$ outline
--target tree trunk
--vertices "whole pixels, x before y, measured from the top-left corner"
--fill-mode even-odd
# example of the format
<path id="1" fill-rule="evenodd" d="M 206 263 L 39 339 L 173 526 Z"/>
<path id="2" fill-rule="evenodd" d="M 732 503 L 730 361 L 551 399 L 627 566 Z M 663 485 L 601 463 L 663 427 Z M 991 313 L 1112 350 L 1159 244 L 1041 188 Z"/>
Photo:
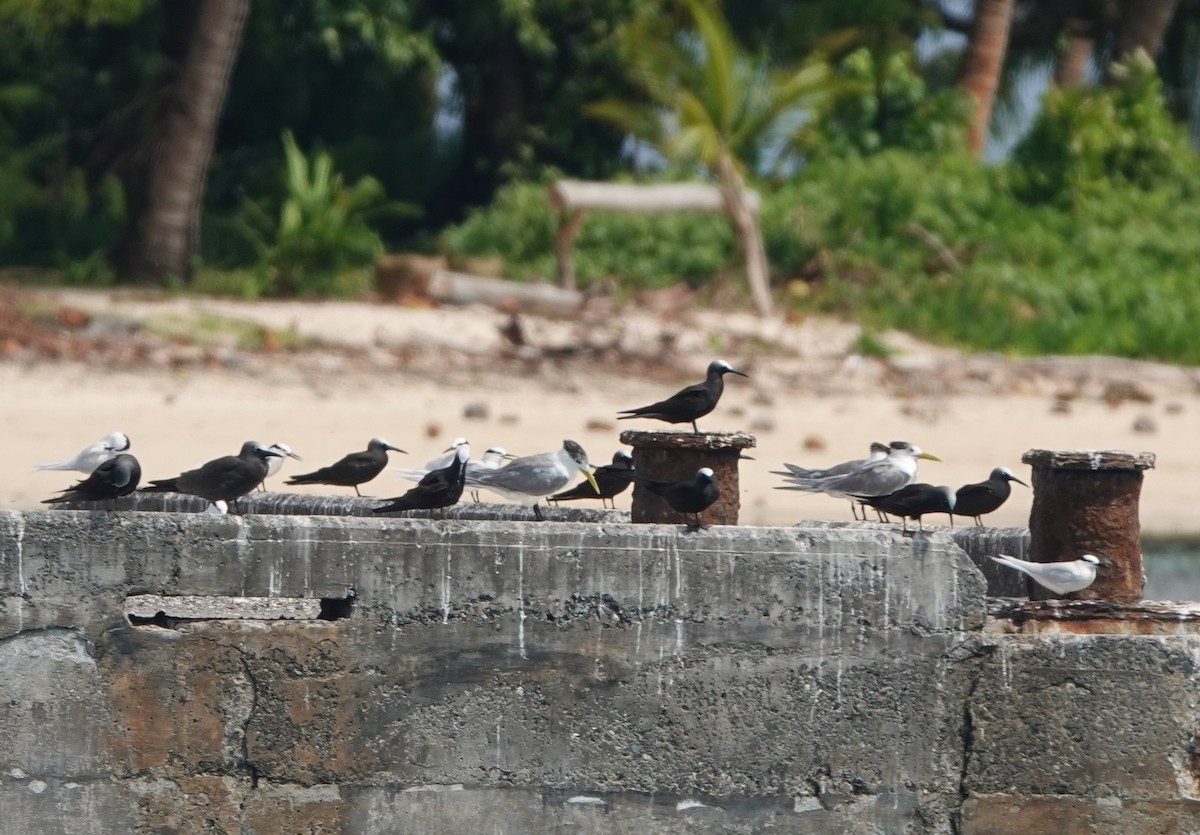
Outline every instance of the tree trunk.
<path id="1" fill-rule="evenodd" d="M 995 95 L 1006 50 L 1013 12 L 1014 0 L 978 0 L 975 7 L 974 24 L 967 44 L 960 83 L 963 89 L 974 100 L 974 107 L 968 131 L 968 146 L 977 156 L 981 155 L 988 131 Z"/>
<path id="2" fill-rule="evenodd" d="M 250 0 L 173 0 L 168 5 L 168 23 L 163 46 L 169 60 L 174 51 L 179 57 L 164 103 L 149 120 L 145 136 L 144 170 L 137 174 L 145 186 L 130 204 L 130 216 L 112 255 L 120 282 L 162 285 L 169 277 L 190 278 L 192 256 L 196 249 L 206 175 L 232 68 L 236 59 Z"/>
<path id="3" fill-rule="evenodd" d="M 772 303 L 769 285 L 769 271 L 765 248 L 757 215 L 752 209 L 741 177 L 731 156 L 726 152 L 720 152 L 716 161 L 716 165 L 726 209 L 739 240 L 745 259 L 746 275 L 754 304 L 760 316 L 766 317 L 772 314 Z"/>
<path id="4" fill-rule="evenodd" d="M 1152 59 L 1158 53 L 1177 6 L 1177 0 L 1126 0 L 1124 11 L 1119 28 L 1116 34 L 1116 44 L 1114 50 L 1114 61 L 1121 61 L 1139 48 L 1144 49 Z"/>
<path id="5" fill-rule="evenodd" d="M 1056 87 L 1064 88 L 1080 86 L 1084 80 L 1089 60 L 1094 52 L 1095 42 L 1090 26 L 1084 21 L 1072 18 L 1068 20 L 1064 28 L 1064 45 L 1057 59 L 1053 80 Z"/>

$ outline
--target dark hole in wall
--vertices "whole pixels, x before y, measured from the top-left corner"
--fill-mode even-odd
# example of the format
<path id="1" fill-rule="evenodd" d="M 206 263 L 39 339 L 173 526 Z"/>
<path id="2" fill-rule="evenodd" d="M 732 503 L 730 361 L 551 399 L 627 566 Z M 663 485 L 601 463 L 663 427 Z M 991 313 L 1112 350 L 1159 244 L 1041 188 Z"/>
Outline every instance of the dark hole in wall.
<path id="1" fill-rule="evenodd" d="M 318 619 L 323 620 L 337 620 L 347 618 L 351 616 L 355 594 L 352 590 L 346 597 L 333 597 L 321 598 Z"/>
<path id="2" fill-rule="evenodd" d="M 152 617 L 147 617 L 130 614 L 127 615 L 130 624 L 134 626 L 156 626 L 169 629 L 175 629 L 184 619 L 168 617 L 163 611 L 159 611 Z"/>

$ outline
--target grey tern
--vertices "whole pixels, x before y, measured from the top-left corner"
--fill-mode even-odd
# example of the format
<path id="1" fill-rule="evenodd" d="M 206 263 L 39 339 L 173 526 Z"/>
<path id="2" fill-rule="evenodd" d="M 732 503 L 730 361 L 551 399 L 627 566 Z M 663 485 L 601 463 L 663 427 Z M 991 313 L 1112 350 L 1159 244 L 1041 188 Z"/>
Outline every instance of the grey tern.
<path id="1" fill-rule="evenodd" d="M 938 486 L 922 483 L 912 483 L 889 495 L 872 497 L 859 497 L 860 502 L 887 513 L 901 517 L 904 530 L 907 534 L 907 519 L 915 519 L 923 531 L 922 516 L 933 513 L 950 513 L 954 510 L 956 502 L 955 490 L 947 486 Z"/>
<path id="2" fill-rule="evenodd" d="M 141 476 L 141 468 L 137 459 L 132 455 L 125 453 L 119 453 L 114 457 L 101 462 L 86 479 L 81 480 L 71 487 L 61 491 L 61 495 L 46 500 L 42 503 L 50 504 L 68 502 L 101 502 L 114 501 L 133 492 L 138 486 Z"/>
<path id="3" fill-rule="evenodd" d="M 724 388 L 723 376 L 728 372 L 745 377 L 749 376 L 735 369 L 723 360 L 714 360 L 708 365 L 705 382 L 686 387 L 667 399 L 646 406 L 620 411 L 617 419 L 629 419 L 638 417 L 655 419 L 670 423 L 692 423 L 694 432 L 699 433 L 695 420 L 708 414 L 714 409 L 722 395 Z"/>
<path id="4" fill-rule="evenodd" d="M 542 518 L 537 503 L 539 499 L 560 490 L 568 484 L 575 475 L 581 473 L 594 489 L 598 487 L 592 474 L 586 453 L 579 444 L 571 440 L 565 440 L 561 448 L 554 451 L 516 458 L 504 466 L 493 470 L 480 470 L 468 472 L 466 476 L 466 485 L 491 491 L 511 502 L 522 504 L 533 504 L 537 518 Z"/>
<path id="5" fill-rule="evenodd" d="M 1095 580 L 1100 560 L 1092 554 L 1085 554 L 1077 560 L 1045 563 L 1028 561 L 1002 554 L 990 557 L 995 561 L 1024 573 L 1038 583 L 1056 594 L 1065 594 L 1082 590 L 1091 585 Z"/>
<path id="6" fill-rule="evenodd" d="M 582 499 L 601 499 L 603 506 L 607 507 L 610 502 L 615 509 L 614 497 L 627 489 L 632 482 L 634 465 L 632 455 L 623 451 L 617 451 L 613 456 L 611 464 L 598 467 L 594 470 L 595 489 L 586 481 L 568 490 L 551 495 L 547 500 L 553 502 Z"/>
<path id="7" fill-rule="evenodd" d="M 212 503 L 225 502 L 237 509 L 237 499 L 249 493 L 265 479 L 267 471 L 267 461 L 272 457 L 280 457 L 278 453 L 254 441 L 246 441 L 237 455 L 224 456 L 207 462 L 197 469 L 186 471 L 175 478 L 152 480 L 150 486 L 142 489 L 148 492 L 174 492 L 198 496 Z"/>
<path id="8" fill-rule="evenodd" d="M 458 502 L 463 492 L 467 465 L 470 455 L 469 445 L 464 442 L 456 445 L 454 457 L 445 467 L 432 469 L 422 478 L 418 484 L 403 495 L 386 500 L 389 504 L 374 508 L 374 513 L 385 513 L 403 510 L 424 509 L 437 509 L 451 506 Z"/>
<path id="9" fill-rule="evenodd" d="M 870 460 L 856 468 L 851 468 L 841 474 L 822 477 L 810 477 L 788 476 L 788 483 L 775 489 L 820 492 L 833 497 L 853 500 L 887 496 L 910 484 L 916 477 L 918 459 L 940 461 L 941 459 L 908 442 L 894 441 L 889 446 L 887 456 L 877 460 Z"/>
<path id="10" fill-rule="evenodd" d="M 59 462 L 35 465 L 38 470 L 68 471 L 77 471 L 89 474 L 95 470 L 100 464 L 112 458 L 118 454 L 129 450 L 131 443 L 127 435 L 121 432 L 113 432 L 82 450 L 72 458 Z"/>
<path id="11" fill-rule="evenodd" d="M 365 451 L 350 453 L 331 465 L 310 473 L 293 476 L 286 483 L 290 485 L 304 485 L 319 484 L 354 487 L 357 496 L 362 496 L 357 486 L 375 478 L 388 464 L 388 450 L 404 453 L 405 451 L 393 446 L 381 438 L 373 438 Z"/>
<path id="12" fill-rule="evenodd" d="M 806 468 L 784 462 L 785 471 L 771 471 L 772 474 L 784 476 L 787 481 L 794 483 L 810 479 L 820 479 L 835 476 L 845 475 L 859 470 L 871 463 L 886 458 L 890 450 L 889 445 L 876 442 L 872 442 L 869 449 L 869 457 L 862 459 L 856 459 L 844 462 L 825 468 Z M 852 514 L 858 521 L 858 502 L 854 499 L 850 499 Z M 864 509 L 863 521 L 866 521 L 866 513 Z"/>
<path id="13" fill-rule="evenodd" d="M 694 521 L 688 525 L 689 529 L 698 529 L 703 527 L 699 514 L 715 503 L 720 496 L 719 490 L 713 479 L 713 471 L 707 467 L 701 467 L 692 479 L 674 482 L 659 481 L 635 476 L 638 483 L 664 500 L 666 504 L 678 513 L 691 515 Z"/>
<path id="14" fill-rule="evenodd" d="M 1010 497 L 1011 491 L 1010 482 L 1015 482 L 1024 486 L 1030 486 L 1004 467 L 997 467 L 992 470 L 988 479 L 982 482 L 965 485 L 957 490 L 957 502 L 954 514 L 973 518 L 978 526 L 983 526 L 980 516 L 995 511 Z"/>
<path id="15" fill-rule="evenodd" d="M 280 471 L 285 457 L 289 457 L 298 460 L 303 460 L 300 456 L 292 451 L 292 449 L 286 444 L 279 442 L 271 445 L 269 449 L 278 453 L 278 456 L 268 459 L 267 463 L 268 467 L 267 478 L 273 477 Z M 260 489 L 265 491 L 265 479 L 264 483 L 259 485 Z"/>

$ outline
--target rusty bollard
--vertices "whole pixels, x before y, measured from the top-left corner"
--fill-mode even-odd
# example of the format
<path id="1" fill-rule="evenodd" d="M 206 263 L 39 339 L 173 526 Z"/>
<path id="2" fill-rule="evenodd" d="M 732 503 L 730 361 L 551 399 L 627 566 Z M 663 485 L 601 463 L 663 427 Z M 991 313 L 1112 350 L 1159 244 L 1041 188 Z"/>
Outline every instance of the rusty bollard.
<path id="1" fill-rule="evenodd" d="M 1029 526 L 1030 534 L 1029 560 L 1040 562 L 1069 561 L 1089 552 L 1098 556 L 1102 563 L 1094 583 L 1071 598 L 1133 604 L 1142 600 L 1143 580 L 1140 539 L 1139 500 L 1144 470 L 1154 467 L 1155 455 L 1149 452 L 1135 453 L 1120 451 L 1060 451 L 1033 449 L 1022 455 L 1022 462 L 1031 466 L 1033 497 Z M 1050 599 L 1057 595 L 1032 582 L 1031 599 Z"/>
<path id="2" fill-rule="evenodd" d="M 626 430 L 621 433 L 619 441 L 633 447 L 632 455 L 636 472 L 648 478 L 661 481 L 679 481 L 693 478 L 700 467 L 711 468 L 721 497 L 699 516 L 703 525 L 737 525 L 740 506 L 738 463 L 742 450 L 756 446 L 755 436 L 742 432 L 689 432 Z M 635 523 L 689 523 L 691 518 L 673 510 L 659 497 L 635 481 L 631 509 L 631 521 Z"/>

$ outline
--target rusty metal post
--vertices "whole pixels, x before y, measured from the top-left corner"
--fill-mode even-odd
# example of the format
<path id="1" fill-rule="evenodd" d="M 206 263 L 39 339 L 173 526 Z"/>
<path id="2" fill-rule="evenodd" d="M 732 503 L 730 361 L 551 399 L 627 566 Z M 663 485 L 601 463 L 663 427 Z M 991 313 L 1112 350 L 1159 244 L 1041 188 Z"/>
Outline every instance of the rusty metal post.
<path id="1" fill-rule="evenodd" d="M 711 468 L 721 497 L 699 516 L 703 525 L 737 525 L 740 506 L 738 463 L 742 450 L 756 446 L 755 436 L 742 432 L 714 432 L 702 433 L 667 431 L 625 430 L 620 435 L 621 442 L 632 446 L 635 470 L 646 477 L 661 481 L 679 481 L 693 478 L 699 468 Z M 631 509 L 631 521 L 635 523 L 688 523 L 690 518 L 673 510 L 659 497 L 635 481 Z"/>
<path id="2" fill-rule="evenodd" d="M 1138 508 L 1144 470 L 1154 467 L 1155 454 L 1117 451 L 1060 451 L 1033 449 L 1022 455 L 1022 462 L 1031 466 L 1033 497 L 1029 526 L 1030 538 L 1029 559 L 1038 562 L 1073 560 L 1086 553 L 1095 554 L 1102 562 L 1094 584 L 1070 596 L 1076 599 L 1102 600 L 1120 603 L 1135 603 L 1142 599 L 1143 579 Z M 1050 599 L 1056 595 L 1031 581 L 1031 599 Z"/>

